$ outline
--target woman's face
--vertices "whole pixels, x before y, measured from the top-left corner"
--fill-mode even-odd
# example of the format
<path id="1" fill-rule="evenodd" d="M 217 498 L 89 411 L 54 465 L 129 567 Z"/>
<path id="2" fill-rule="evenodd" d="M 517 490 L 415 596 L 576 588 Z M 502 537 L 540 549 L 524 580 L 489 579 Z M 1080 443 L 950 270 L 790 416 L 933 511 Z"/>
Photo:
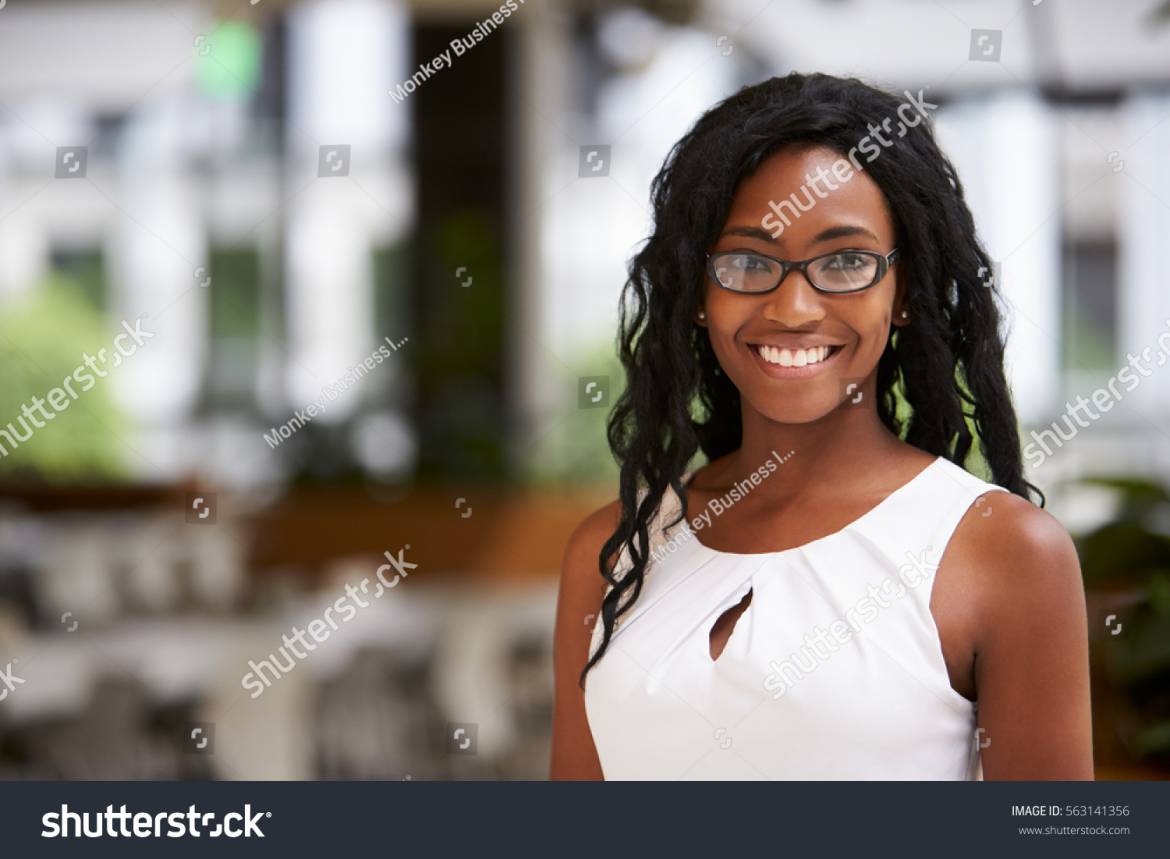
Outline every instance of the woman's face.
<path id="1" fill-rule="evenodd" d="M 903 325 L 895 265 L 870 289 L 846 294 L 825 294 L 814 289 L 800 271 L 791 270 L 777 289 L 760 295 L 729 292 L 705 276 L 704 306 L 711 344 L 724 372 L 739 390 L 742 400 L 768 419 L 783 423 L 803 423 L 817 420 L 843 404 L 857 402 L 889 339 L 892 324 Z M 884 256 L 895 248 L 895 231 L 881 190 L 865 173 L 854 172 L 844 183 L 832 174 L 834 163 L 843 157 L 831 149 L 817 148 L 779 150 L 739 185 L 719 238 L 709 251 L 751 250 L 792 262 L 844 249 L 876 251 Z M 816 204 L 795 218 L 788 206 L 786 227 L 768 205 L 793 196 L 807 209 L 809 198 Z M 825 353 L 824 347 L 831 347 L 825 358 L 799 367 L 778 366 L 774 361 L 799 364 Z M 774 349 L 759 350 L 761 344 L 789 350 L 789 356 L 779 356 Z M 769 216 L 767 229 L 760 223 Z"/>

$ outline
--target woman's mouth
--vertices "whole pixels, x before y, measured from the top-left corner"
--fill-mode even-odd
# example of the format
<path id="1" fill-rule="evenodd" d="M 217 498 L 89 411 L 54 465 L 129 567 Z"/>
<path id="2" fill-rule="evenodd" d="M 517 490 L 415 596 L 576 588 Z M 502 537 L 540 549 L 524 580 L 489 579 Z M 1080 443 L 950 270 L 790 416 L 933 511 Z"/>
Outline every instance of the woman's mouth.
<path id="1" fill-rule="evenodd" d="M 818 374 L 827 366 L 832 363 L 843 348 L 843 345 L 823 345 L 797 349 L 783 348 L 758 344 L 748 344 L 762 371 L 775 378 L 805 378 Z"/>

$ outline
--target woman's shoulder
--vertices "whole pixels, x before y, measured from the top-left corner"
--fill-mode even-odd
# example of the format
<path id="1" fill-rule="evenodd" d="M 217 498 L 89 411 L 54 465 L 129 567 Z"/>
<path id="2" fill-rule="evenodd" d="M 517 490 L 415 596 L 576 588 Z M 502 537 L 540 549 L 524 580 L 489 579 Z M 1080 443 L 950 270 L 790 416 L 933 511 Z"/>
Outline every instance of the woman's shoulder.
<path id="1" fill-rule="evenodd" d="M 1083 584 L 1078 557 L 1073 539 L 1056 517 L 1025 498 L 1007 491 L 993 491 L 994 484 L 987 483 L 988 491 L 975 499 L 960 521 L 942 562 L 959 571 L 986 620 L 992 623 L 1010 616 L 1019 617 L 1021 608 L 1027 606 L 1033 623 L 1044 623 L 1044 606 L 1083 599 Z"/>
<path id="2" fill-rule="evenodd" d="M 554 650 L 559 672 L 567 675 L 580 671 L 588 656 L 589 632 L 599 612 L 607 584 L 600 571 L 599 560 L 602 548 L 609 537 L 616 530 L 621 514 L 620 502 L 615 500 L 590 513 L 576 527 L 566 543 L 559 582 Z M 607 567 L 612 571 L 612 560 Z"/>
<path id="3" fill-rule="evenodd" d="M 593 567 L 596 572 L 599 554 L 603 545 L 616 530 L 620 522 L 622 510 L 620 499 L 615 499 L 591 512 L 575 527 L 566 544 L 565 557 L 566 563 L 571 560 L 592 557 Z"/>
<path id="4" fill-rule="evenodd" d="M 622 516 L 622 503 L 620 499 L 614 499 L 588 514 L 574 529 L 567 542 L 563 561 L 562 588 L 566 587 L 569 579 L 584 579 L 592 583 L 600 582 L 599 556 L 606 542 L 617 532 Z M 652 544 L 661 538 L 657 531 L 676 510 L 679 504 L 677 497 L 667 490 L 649 524 Z M 607 558 L 607 569 L 613 570 L 619 557 L 623 556 L 623 547 L 618 546 Z M 643 486 L 636 495 L 640 503 L 647 491 Z M 628 555 L 625 555 L 626 565 L 630 563 Z"/>
<path id="5" fill-rule="evenodd" d="M 953 553 L 970 558 L 984 568 L 1001 569 L 1003 562 L 1012 561 L 1006 565 L 1018 569 L 1021 564 L 1046 564 L 1075 558 L 1075 547 L 1066 529 L 1051 513 L 1023 497 L 994 482 L 994 478 L 984 478 L 941 456 L 937 463 L 951 479 L 961 482 L 966 489 L 961 493 L 962 503 L 967 505 L 953 535 Z"/>
<path id="6" fill-rule="evenodd" d="M 989 483 L 989 491 L 969 510 L 960 524 L 957 537 L 966 536 L 971 549 L 978 557 L 987 562 L 1012 561 L 1011 566 L 1033 566 L 1047 562 L 1076 559 L 1075 546 L 1069 533 L 1051 513 L 1020 496 L 1008 491 L 991 491 Z"/>

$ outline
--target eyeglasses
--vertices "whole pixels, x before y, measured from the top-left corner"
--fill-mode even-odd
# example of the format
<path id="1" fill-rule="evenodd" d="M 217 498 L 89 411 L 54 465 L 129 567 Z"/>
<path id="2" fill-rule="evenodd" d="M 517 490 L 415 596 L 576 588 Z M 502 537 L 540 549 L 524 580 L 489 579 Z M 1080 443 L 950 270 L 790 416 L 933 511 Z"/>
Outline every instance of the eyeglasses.
<path id="1" fill-rule="evenodd" d="M 707 254 L 707 267 L 710 275 L 720 287 L 734 292 L 758 294 L 776 290 L 791 270 L 801 271 L 812 286 L 820 292 L 834 294 L 857 292 L 875 286 L 885 275 L 899 252 L 897 247 L 885 255 L 871 251 L 850 249 L 837 251 L 801 261 L 788 261 L 749 251 L 733 251 Z"/>

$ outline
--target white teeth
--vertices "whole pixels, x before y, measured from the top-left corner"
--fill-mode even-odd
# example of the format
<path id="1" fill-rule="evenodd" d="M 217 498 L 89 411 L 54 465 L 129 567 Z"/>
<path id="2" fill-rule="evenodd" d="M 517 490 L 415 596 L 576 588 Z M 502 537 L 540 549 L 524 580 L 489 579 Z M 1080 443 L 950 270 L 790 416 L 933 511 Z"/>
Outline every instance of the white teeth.
<path id="1" fill-rule="evenodd" d="M 764 345 L 757 346 L 758 351 L 765 361 L 785 367 L 800 367 L 821 362 L 826 359 L 832 349 L 827 346 L 820 346 L 803 349 L 792 350 Z"/>

